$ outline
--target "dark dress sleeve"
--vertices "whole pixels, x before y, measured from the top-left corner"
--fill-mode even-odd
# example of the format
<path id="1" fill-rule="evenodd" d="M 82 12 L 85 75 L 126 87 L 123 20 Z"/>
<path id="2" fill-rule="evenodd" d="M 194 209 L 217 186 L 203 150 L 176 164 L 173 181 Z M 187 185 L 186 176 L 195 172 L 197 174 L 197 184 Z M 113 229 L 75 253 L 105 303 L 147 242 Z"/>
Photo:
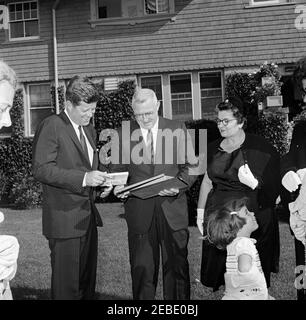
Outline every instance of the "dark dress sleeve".
<path id="1" fill-rule="evenodd" d="M 261 208 L 274 207 L 277 197 L 279 196 L 281 183 L 280 176 L 280 158 L 278 153 L 274 147 L 262 137 L 254 135 L 247 135 L 247 142 L 246 147 L 248 155 L 248 161 L 250 164 L 250 168 L 253 173 L 259 181 L 258 190 L 258 203 Z"/>

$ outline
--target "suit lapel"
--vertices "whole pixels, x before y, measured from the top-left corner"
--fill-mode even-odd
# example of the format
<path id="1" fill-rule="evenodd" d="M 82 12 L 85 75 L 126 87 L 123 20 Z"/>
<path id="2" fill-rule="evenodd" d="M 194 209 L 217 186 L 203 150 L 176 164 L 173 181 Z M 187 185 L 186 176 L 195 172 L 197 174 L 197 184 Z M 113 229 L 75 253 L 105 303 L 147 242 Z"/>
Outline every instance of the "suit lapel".
<path id="1" fill-rule="evenodd" d="M 61 112 L 59 115 L 60 118 L 65 122 L 68 135 L 69 135 L 76 147 L 79 151 L 81 155 L 81 156 L 86 163 L 87 167 L 91 168 L 91 166 L 88 159 L 87 158 L 84 153 L 78 137 L 77 136 L 75 131 L 69 119 L 65 113 L 66 112 Z"/>
<path id="2" fill-rule="evenodd" d="M 87 138 L 90 143 L 91 146 L 93 150 L 93 157 L 92 168 L 95 169 L 98 167 L 98 161 L 96 145 L 95 146 L 94 138 L 89 128 L 89 125 L 83 127 Z"/>

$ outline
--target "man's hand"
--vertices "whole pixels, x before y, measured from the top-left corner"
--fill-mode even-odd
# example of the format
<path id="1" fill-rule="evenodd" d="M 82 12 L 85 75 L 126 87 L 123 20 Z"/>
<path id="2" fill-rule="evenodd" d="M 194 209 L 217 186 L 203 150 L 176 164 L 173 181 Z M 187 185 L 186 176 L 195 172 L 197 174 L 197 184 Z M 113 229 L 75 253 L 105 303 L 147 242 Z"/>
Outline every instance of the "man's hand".
<path id="1" fill-rule="evenodd" d="M 294 172 L 294 171 L 290 171 L 286 173 L 282 179 L 281 184 L 290 192 L 292 192 L 298 189 L 298 187 L 301 183 L 301 180 L 297 173 Z"/>
<path id="2" fill-rule="evenodd" d="M 200 208 L 197 208 L 197 226 L 201 234 L 203 235 L 203 229 L 204 213 L 204 209 Z"/>
<path id="3" fill-rule="evenodd" d="M 161 191 L 160 191 L 158 195 L 161 196 L 174 196 L 178 194 L 179 193 L 179 189 L 175 188 L 171 188 L 169 189 L 165 189 Z"/>
<path id="4" fill-rule="evenodd" d="M 114 185 L 110 184 L 101 192 L 100 197 L 103 198 L 107 197 L 110 193 L 113 188 L 113 186 Z"/>
<path id="5" fill-rule="evenodd" d="M 87 172 L 85 181 L 86 185 L 86 186 L 95 187 L 100 185 L 104 183 L 106 179 L 105 176 L 108 173 L 96 170 L 95 171 Z"/>
<path id="6" fill-rule="evenodd" d="M 241 166 L 238 171 L 238 178 L 240 182 L 248 186 L 252 189 L 254 190 L 257 186 L 258 185 L 258 181 L 254 176 L 249 167 L 248 164 L 244 164 L 246 165 Z"/>
<path id="7" fill-rule="evenodd" d="M 127 198 L 129 194 L 129 191 L 123 192 L 118 194 L 119 191 L 125 187 L 124 185 L 117 185 L 114 189 L 114 195 L 120 199 L 122 199 L 122 200 Z"/>

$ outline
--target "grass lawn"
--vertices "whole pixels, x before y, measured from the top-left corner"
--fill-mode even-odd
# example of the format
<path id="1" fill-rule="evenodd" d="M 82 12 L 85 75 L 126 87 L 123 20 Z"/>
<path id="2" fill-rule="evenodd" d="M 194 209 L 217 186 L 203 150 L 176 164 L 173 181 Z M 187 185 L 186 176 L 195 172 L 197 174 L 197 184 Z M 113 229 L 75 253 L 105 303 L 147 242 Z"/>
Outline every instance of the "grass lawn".
<path id="1" fill-rule="evenodd" d="M 0 233 L 14 235 L 18 238 L 20 245 L 20 250 L 17 273 L 11 284 L 14 300 L 43 300 L 50 299 L 50 281 L 51 273 L 49 251 L 47 240 L 41 235 L 41 209 L 29 210 L 15 210 L 3 208 L 1 210 L 5 215 L 5 220 L 0 226 Z M 103 218 L 104 227 L 99 229 L 99 251 L 96 289 L 98 298 L 102 300 L 123 299 L 132 299 L 127 239 L 127 229 L 122 204 L 117 202 L 109 204 L 99 204 L 98 206 Z M 280 222 L 281 255 L 280 260 L 280 272 L 272 275 L 270 294 L 278 300 L 296 300 L 296 294 L 294 286 L 294 247 L 288 224 Z M 189 255 L 191 286 L 191 298 L 195 300 L 218 300 L 222 295 L 222 290 L 212 294 L 211 289 L 205 287 L 198 281 L 200 272 L 201 240 L 198 239 L 200 235 L 196 227 L 190 227 Z M 159 282 L 156 299 L 162 299 L 162 288 Z"/>

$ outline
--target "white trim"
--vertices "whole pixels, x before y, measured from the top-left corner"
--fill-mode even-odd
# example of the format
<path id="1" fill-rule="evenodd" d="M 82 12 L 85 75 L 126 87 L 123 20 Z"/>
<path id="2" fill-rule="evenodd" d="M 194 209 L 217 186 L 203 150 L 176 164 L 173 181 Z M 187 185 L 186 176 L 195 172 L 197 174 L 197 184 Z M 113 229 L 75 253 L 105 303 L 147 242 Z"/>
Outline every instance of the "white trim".
<path id="1" fill-rule="evenodd" d="M 265 0 L 267 1 L 262 0 L 257 2 L 254 2 L 254 0 L 250 0 L 250 5 L 255 6 L 257 6 L 260 5 L 258 6 L 273 4 L 271 5 L 276 4 L 280 3 L 280 0 Z"/>

